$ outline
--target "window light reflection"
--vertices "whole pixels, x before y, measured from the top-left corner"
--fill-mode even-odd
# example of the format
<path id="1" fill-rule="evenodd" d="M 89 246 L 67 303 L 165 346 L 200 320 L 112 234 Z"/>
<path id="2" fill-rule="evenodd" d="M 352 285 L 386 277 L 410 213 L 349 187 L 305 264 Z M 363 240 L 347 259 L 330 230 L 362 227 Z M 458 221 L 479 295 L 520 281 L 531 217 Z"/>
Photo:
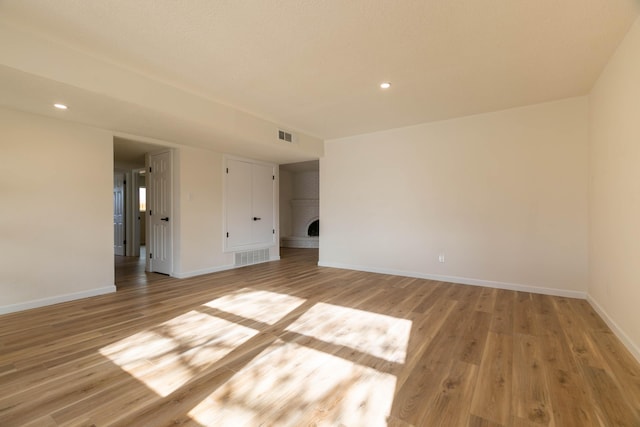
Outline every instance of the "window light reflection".
<path id="1" fill-rule="evenodd" d="M 197 374 L 223 357 L 236 347 L 258 333 L 256 330 L 196 311 L 191 311 L 150 329 L 135 334 L 101 349 L 100 353 L 105 356 L 160 395 L 164 397 L 186 383 Z"/>
<path id="2" fill-rule="evenodd" d="M 285 342 L 278 340 L 234 375 L 229 381 L 215 391 L 189 412 L 189 416 L 202 425 L 301 425 L 312 420 L 318 425 L 351 425 L 384 426 L 391 409 L 396 380 L 394 376 L 327 353 L 300 345 L 294 342 Z"/>
<path id="3" fill-rule="evenodd" d="M 206 306 L 228 312 L 241 317 L 258 321 L 269 324 L 273 324 L 280 320 L 285 315 L 306 301 L 300 298 L 284 294 L 266 291 L 244 288 L 233 294 L 223 296 L 205 304 Z"/>
<path id="4" fill-rule="evenodd" d="M 390 362 L 405 363 L 406 352 L 412 324 L 409 320 L 351 308 L 324 303 L 318 303 L 310 309 L 296 322 L 287 328 L 287 330 L 316 338 L 323 341 L 352 348 L 364 353 L 384 359 Z"/>

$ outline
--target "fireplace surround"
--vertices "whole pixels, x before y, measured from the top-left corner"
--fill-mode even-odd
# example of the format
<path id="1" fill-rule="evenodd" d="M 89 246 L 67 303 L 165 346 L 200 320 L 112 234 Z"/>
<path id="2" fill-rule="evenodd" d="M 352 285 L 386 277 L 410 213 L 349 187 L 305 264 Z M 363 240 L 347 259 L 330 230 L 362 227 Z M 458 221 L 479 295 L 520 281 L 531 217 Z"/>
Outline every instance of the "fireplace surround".
<path id="1" fill-rule="evenodd" d="M 293 235 L 281 238 L 281 246 L 285 247 L 306 248 L 317 248 L 319 245 L 319 236 L 309 236 L 309 227 L 316 221 L 319 221 L 319 199 L 295 199 L 291 200 L 292 214 L 292 229 Z"/>

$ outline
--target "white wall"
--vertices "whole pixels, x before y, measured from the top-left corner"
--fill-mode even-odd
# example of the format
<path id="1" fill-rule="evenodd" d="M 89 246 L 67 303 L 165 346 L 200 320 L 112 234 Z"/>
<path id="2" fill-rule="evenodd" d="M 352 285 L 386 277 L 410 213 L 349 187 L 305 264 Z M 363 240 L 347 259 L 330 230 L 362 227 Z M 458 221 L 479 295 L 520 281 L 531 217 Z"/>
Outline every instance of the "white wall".
<path id="1" fill-rule="evenodd" d="M 640 17 L 635 23 L 599 78 L 590 95 L 590 276 L 588 292 L 592 302 L 640 361 L 640 312 L 638 308 L 640 301 L 640 85 Z"/>
<path id="2" fill-rule="evenodd" d="M 322 222 L 320 241 L 320 264 L 373 271 L 390 272 L 422 277 L 436 277 L 452 281 L 536 290 L 581 297 L 587 289 L 588 105 L 586 96 L 555 102 L 328 141 L 320 165 L 320 215 Z M 438 263 L 438 254 L 445 254 L 445 263 Z"/>
<path id="3" fill-rule="evenodd" d="M 0 109 L 0 194 L 2 199 L 0 207 L 0 305 L 0 313 L 14 311 L 114 291 L 113 248 L 113 152 L 111 135 L 104 131 L 15 111 Z"/>
<path id="4" fill-rule="evenodd" d="M 319 171 L 304 171 L 295 173 L 293 179 L 293 199 L 308 199 L 315 200 L 319 199 Z"/>
<path id="5" fill-rule="evenodd" d="M 293 173 L 280 168 L 279 195 L 279 204 L 280 212 L 279 219 L 281 236 L 292 236 L 292 212 L 291 201 L 293 197 Z"/>
<path id="6" fill-rule="evenodd" d="M 223 155 L 213 151 L 187 147 L 178 147 L 174 151 L 174 277 L 188 277 L 231 268 L 234 262 L 234 254 L 223 252 L 224 184 Z M 279 258 L 279 247 L 276 243 L 270 250 L 270 259 Z M 276 225 L 276 242 L 278 241 L 279 231 Z M 276 199 L 276 219 L 278 214 L 278 203 Z M 276 175 L 276 189 L 280 179 Z"/>
<path id="7" fill-rule="evenodd" d="M 223 252 L 223 156 L 219 153 L 186 147 L 182 147 L 174 150 L 174 198 L 176 211 L 173 212 L 176 219 L 174 226 L 175 245 L 174 250 L 174 274 L 178 277 L 191 276 L 227 268 L 233 264 L 233 256 Z"/>

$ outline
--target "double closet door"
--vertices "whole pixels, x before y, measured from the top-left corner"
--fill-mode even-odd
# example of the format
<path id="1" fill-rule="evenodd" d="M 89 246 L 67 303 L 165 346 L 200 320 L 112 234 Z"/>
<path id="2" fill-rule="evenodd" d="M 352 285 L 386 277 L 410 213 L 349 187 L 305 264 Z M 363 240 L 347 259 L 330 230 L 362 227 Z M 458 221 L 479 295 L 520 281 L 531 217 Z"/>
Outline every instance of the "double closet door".
<path id="1" fill-rule="evenodd" d="M 275 165 L 261 163 L 238 159 L 226 158 L 225 188 L 226 214 L 226 226 L 225 251 L 232 251 L 261 248 L 275 245 Z"/>

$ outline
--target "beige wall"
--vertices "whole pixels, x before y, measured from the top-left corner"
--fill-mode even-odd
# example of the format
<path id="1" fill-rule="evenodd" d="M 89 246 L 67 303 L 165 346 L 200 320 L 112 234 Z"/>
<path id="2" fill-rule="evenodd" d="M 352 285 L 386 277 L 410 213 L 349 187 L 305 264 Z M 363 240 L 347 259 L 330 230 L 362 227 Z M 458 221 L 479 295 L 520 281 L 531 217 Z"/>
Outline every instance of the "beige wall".
<path id="1" fill-rule="evenodd" d="M 233 253 L 223 253 L 224 189 L 223 154 L 207 150 L 185 147 L 174 148 L 174 260 L 174 277 L 188 277 L 231 268 L 234 262 Z M 270 257 L 275 260 L 279 255 L 279 246 L 270 248 Z M 276 199 L 276 219 L 279 211 L 278 203 Z M 276 227 L 276 243 L 278 234 L 278 227 Z"/>
<path id="2" fill-rule="evenodd" d="M 589 294 L 591 301 L 607 319 L 613 328 L 640 360 L 640 266 L 640 41 L 640 19 L 638 19 L 610 61 L 590 94 L 590 267 Z"/>
<path id="3" fill-rule="evenodd" d="M 2 200 L 0 207 L 0 313 L 18 310 L 102 293 L 115 291 L 113 264 L 113 156 L 112 139 L 109 133 L 95 129 L 0 108 L 0 192 Z"/>
<path id="4" fill-rule="evenodd" d="M 446 280 L 523 289 L 547 288 L 556 293 L 582 296 L 587 288 L 588 103 L 585 96 L 560 101 L 452 120 L 327 141 L 320 167 L 320 215 L 322 222 L 320 241 L 320 264 L 425 277 L 438 277 Z M 445 254 L 445 263 L 438 263 L 439 254 Z"/>
<path id="5" fill-rule="evenodd" d="M 233 265 L 233 255 L 223 253 L 223 172 L 223 155 L 215 152 L 185 147 L 174 149 L 174 188 L 175 216 L 177 220 L 174 224 L 175 245 L 174 250 L 174 274 L 179 277 L 196 275 Z"/>

